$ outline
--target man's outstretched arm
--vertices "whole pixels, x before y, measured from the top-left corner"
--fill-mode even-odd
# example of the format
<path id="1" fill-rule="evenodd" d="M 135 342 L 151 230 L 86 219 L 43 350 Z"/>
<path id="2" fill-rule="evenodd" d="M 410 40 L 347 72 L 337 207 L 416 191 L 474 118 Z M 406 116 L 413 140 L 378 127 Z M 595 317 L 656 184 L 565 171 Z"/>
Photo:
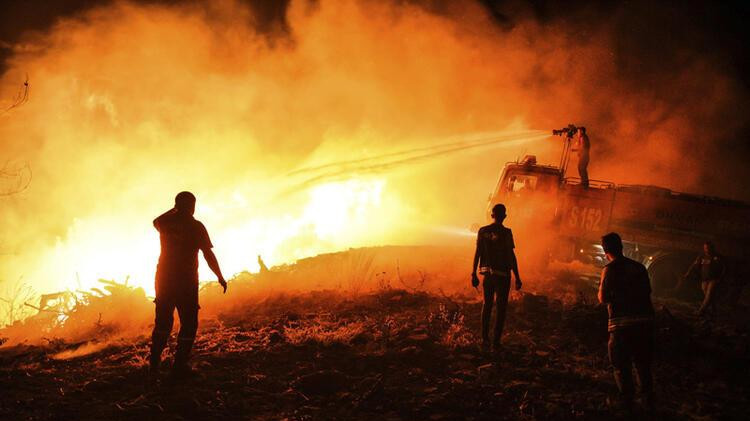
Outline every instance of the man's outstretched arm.
<path id="1" fill-rule="evenodd" d="M 480 256 L 480 238 L 478 233 L 476 248 L 473 260 L 472 271 L 471 275 L 472 277 L 472 286 L 476 288 L 479 284 L 479 280 L 477 276 L 477 268 L 479 264 Z"/>
<path id="2" fill-rule="evenodd" d="M 515 254 L 514 250 L 511 250 L 511 254 L 512 258 L 511 265 L 512 265 L 511 269 L 515 277 L 516 289 L 519 290 L 521 289 L 522 283 L 519 272 L 517 258 Z"/>
<path id="3" fill-rule="evenodd" d="M 473 260 L 472 270 L 472 274 L 476 274 L 477 273 L 477 269 L 479 262 L 480 257 L 479 252 L 479 248 L 477 245 L 477 248 L 476 248 Z"/>
<path id="4" fill-rule="evenodd" d="M 701 256 L 698 256 L 692 263 L 683 276 L 683 278 L 687 278 L 691 276 L 698 268 L 700 266 Z"/>
<path id="5" fill-rule="evenodd" d="M 599 302 L 603 304 L 608 302 L 608 294 L 609 294 L 607 290 L 608 286 L 606 284 L 608 273 L 608 267 L 603 268 L 600 280 L 598 293 L 597 295 Z"/>
<path id="6" fill-rule="evenodd" d="M 687 279 L 691 277 L 696 271 L 700 265 L 701 256 L 698 256 L 693 262 L 685 273 L 685 274 L 680 277 L 679 278 L 674 290 L 678 291 L 682 289 Z"/>
<path id="7" fill-rule="evenodd" d="M 209 267 L 217 277 L 220 284 L 223 288 L 223 292 L 226 293 L 227 288 L 227 284 L 223 276 L 217 259 L 214 253 L 211 248 L 205 248 L 207 249 L 202 249 L 203 255 Z"/>

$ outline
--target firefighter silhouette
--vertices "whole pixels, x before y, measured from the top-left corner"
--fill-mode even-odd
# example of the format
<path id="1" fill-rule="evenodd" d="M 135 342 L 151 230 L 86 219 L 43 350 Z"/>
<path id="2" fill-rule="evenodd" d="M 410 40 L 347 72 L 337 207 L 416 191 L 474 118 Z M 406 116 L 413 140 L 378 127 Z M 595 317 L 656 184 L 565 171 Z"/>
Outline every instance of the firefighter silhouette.
<path id="1" fill-rule="evenodd" d="M 496 204 L 492 210 L 493 223 L 479 229 L 472 271 L 472 286 L 476 287 L 480 284 L 477 275 L 477 267 L 483 276 L 483 284 L 484 302 L 482 312 L 482 347 L 486 349 L 490 345 L 489 329 L 492 310 L 494 302 L 497 301 L 496 312 L 496 320 L 494 330 L 493 345 L 494 349 L 499 349 L 506 314 L 507 304 L 510 287 L 511 271 L 515 277 L 517 290 L 521 288 L 521 279 L 519 275 L 517 261 L 514 250 L 515 246 L 511 229 L 503 226 L 503 222 L 506 217 L 506 207 L 501 204 Z"/>
<path id="2" fill-rule="evenodd" d="M 180 327 L 172 374 L 178 378 L 190 373 L 188 359 L 194 342 L 198 324 L 198 250 L 202 251 L 204 257 L 226 294 L 227 284 L 222 274 L 207 231 L 203 224 L 194 218 L 196 199 L 192 193 L 184 191 L 176 195 L 174 207 L 158 217 L 152 222 L 160 234 L 161 252 L 157 267 L 155 283 L 156 294 L 155 303 L 155 322 L 152 334 L 152 341 L 150 359 L 150 371 L 152 378 L 158 373 L 162 354 L 172 329 L 176 308 L 180 321 Z"/>
<path id="3" fill-rule="evenodd" d="M 587 168 L 590 160 L 590 141 L 586 131 L 585 127 L 578 127 L 578 137 L 576 141 L 576 150 L 578 154 L 578 170 L 581 181 L 581 186 L 585 188 L 589 188 L 589 180 Z"/>

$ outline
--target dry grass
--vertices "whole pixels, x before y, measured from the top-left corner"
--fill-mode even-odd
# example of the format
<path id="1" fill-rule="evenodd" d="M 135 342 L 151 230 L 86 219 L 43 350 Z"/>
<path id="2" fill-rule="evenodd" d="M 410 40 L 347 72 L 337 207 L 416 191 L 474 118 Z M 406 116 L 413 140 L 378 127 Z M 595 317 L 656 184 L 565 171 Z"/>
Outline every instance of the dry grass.
<path id="1" fill-rule="evenodd" d="M 336 343 L 349 345 L 357 337 L 365 332 L 365 322 L 336 323 L 328 322 L 318 319 L 311 324 L 307 324 L 303 326 L 289 326 L 284 329 L 284 335 L 289 343 L 296 345 L 309 344 L 320 344 L 325 346 L 329 346 Z"/>
<path id="2" fill-rule="evenodd" d="M 0 312 L 0 326 L 7 325 L 12 325 L 34 314 L 37 310 L 27 304 L 38 300 L 38 295 L 30 285 L 19 280 L 18 282 L 6 286 L 0 294 L 0 308 L 3 308 Z"/>
<path id="3" fill-rule="evenodd" d="M 357 295 L 336 290 L 260 295 L 233 310 L 201 320 L 193 361 L 201 376 L 199 381 L 177 387 L 163 386 L 148 391 L 143 384 L 149 338 L 142 336 L 128 341 L 5 348 L 0 353 L 0 384 L 10 391 L 0 398 L 0 418 L 13 408 L 13 419 L 235 419 L 251 413 L 259 419 L 384 419 L 465 419 L 496 419 L 499 413 L 506 419 L 613 419 L 606 403 L 615 389 L 606 355 L 606 317 L 602 308 L 583 303 L 565 305 L 558 299 L 528 293 L 515 295 L 509 304 L 503 352 L 499 355 L 480 353 L 477 344 L 481 304 L 473 299 L 463 300 L 454 295 L 417 293 L 391 288 Z M 663 309 L 656 316 L 660 350 L 656 370 L 658 392 L 666 419 L 734 419 L 747 411 L 747 375 L 735 367 L 746 367 L 747 355 L 738 348 L 748 343 L 737 336 L 703 337 L 696 342 L 693 331 L 677 314 L 667 318 Z M 164 358 L 172 359 L 174 340 Z M 89 417 L 79 416 L 84 406 Z M 110 295 L 128 293 L 119 289 Z M 93 305 L 106 298 L 97 296 Z"/>

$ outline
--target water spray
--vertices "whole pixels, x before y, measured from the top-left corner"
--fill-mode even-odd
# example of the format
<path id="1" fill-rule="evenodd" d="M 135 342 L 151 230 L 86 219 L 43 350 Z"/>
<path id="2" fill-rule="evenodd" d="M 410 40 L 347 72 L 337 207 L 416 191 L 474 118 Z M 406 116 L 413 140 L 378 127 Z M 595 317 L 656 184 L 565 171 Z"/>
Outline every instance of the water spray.
<path id="1" fill-rule="evenodd" d="M 353 160 L 339 161 L 311 167 L 302 168 L 288 173 L 288 176 L 307 175 L 307 178 L 296 184 L 290 191 L 295 191 L 319 182 L 345 179 L 355 175 L 366 173 L 379 173 L 391 170 L 402 166 L 482 147 L 486 147 L 504 144 L 517 144 L 524 143 L 545 138 L 549 136 L 548 132 L 539 130 L 530 130 L 519 132 L 471 139 L 472 135 L 463 135 L 463 140 L 450 142 L 428 147 L 414 148 Z"/>

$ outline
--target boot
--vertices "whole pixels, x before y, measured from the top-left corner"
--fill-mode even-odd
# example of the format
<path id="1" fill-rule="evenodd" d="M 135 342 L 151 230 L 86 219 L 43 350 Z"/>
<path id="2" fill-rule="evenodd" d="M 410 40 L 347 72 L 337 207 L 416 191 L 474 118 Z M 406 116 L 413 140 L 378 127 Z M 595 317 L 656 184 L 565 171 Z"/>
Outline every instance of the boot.
<path id="1" fill-rule="evenodd" d="M 630 371 L 614 369 L 614 377 L 617 385 L 620 392 L 618 401 L 619 410 L 623 412 L 626 416 L 630 416 L 633 412 L 634 390 L 632 375 Z"/>
<path id="2" fill-rule="evenodd" d="M 149 385 L 155 385 L 158 381 L 161 364 L 161 356 L 169 338 L 169 333 L 163 334 L 165 333 L 156 332 L 152 334 L 152 342 L 150 351 L 148 372 L 147 373 L 147 381 Z"/>
<path id="3" fill-rule="evenodd" d="M 501 344 L 503 331 L 502 329 L 498 329 L 496 328 L 494 332 L 493 342 L 492 344 L 492 348 L 495 352 L 500 350 L 502 346 Z"/>
<path id="4" fill-rule="evenodd" d="M 182 379 L 187 378 L 192 376 L 193 372 L 189 364 L 189 357 L 194 342 L 194 338 L 178 338 L 178 343 L 175 355 L 173 368 L 171 373 L 173 378 Z"/>
<path id="5" fill-rule="evenodd" d="M 169 337 L 169 333 L 155 332 L 152 335 L 152 340 L 150 352 L 149 363 L 149 373 L 158 373 L 161 363 L 161 355 L 167 343 Z"/>

